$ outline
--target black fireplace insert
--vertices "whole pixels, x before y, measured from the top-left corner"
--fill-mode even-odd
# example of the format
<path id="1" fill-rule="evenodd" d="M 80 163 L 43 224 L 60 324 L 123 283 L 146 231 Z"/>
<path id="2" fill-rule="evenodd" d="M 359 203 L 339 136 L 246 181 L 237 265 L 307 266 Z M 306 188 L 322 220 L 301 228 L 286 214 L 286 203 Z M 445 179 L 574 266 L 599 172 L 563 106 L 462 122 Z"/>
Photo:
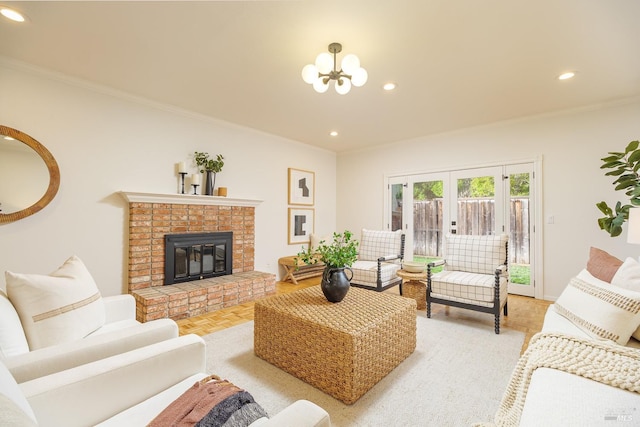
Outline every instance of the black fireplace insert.
<path id="1" fill-rule="evenodd" d="M 165 267 L 164 284 L 168 285 L 224 275 L 232 274 L 233 232 L 209 232 L 207 233 L 196 233 L 174 234 L 165 235 Z"/>

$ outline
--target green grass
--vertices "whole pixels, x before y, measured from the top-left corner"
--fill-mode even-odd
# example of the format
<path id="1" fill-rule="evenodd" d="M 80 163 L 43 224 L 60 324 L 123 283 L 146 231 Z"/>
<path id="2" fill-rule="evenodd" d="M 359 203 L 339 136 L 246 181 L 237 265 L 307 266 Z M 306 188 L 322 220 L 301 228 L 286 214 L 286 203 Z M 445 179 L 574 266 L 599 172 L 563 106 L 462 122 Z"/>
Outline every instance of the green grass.
<path id="1" fill-rule="evenodd" d="M 530 264 L 510 264 L 510 282 L 518 284 L 529 285 L 530 283 Z"/>
<path id="2" fill-rule="evenodd" d="M 529 285 L 530 283 L 530 265 L 526 264 L 511 264 L 509 274 L 511 284 L 512 283 L 518 284 Z M 414 256 L 414 261 L 424 263 L 426 264 L 441 259 L 436 257 Z M 442 270 L 442 267 L 438 267 L 433 270 L 434 274 Z"/>

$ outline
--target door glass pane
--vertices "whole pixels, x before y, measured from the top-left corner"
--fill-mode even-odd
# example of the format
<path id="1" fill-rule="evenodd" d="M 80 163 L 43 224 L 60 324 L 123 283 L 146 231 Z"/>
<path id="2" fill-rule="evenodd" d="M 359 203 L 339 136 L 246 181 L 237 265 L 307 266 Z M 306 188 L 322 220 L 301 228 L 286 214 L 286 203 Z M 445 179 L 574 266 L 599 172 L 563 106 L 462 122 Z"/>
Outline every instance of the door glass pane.
<path id="1" fill-rule="evenodd" d="M 530 211 L 529 207 L 530 201 L 530 173 L 518 173 L 509 175 L 510 189 L 510 227 L 511 233 L 509 241 L 510 265 L 510 282 L 525 285 L 530 285 Z"/>
<path id="2" fill-rule="evenodd" d="M 483 176 L 481 177 L 463 178 L 457 180 L 457 233 L 467 235 L 490 235 L 495 234 L 495 181 L 493 176 Z"/>
<path id="3" fill-rule="evenodd" d="M 441 259 L 442 255 L 443 223 L 443 180 L 433 180 L 435 181 L 415 182 L 413 186 L 413 247 L 414 261 L 426 263 Z"/>
<path id="4" fill-rule="evenodd" d="M 391 209 L 391 231 L 402 229 L 403 205 L 403 184 L 391 184 L 391 199 L 390 203 Z"/>

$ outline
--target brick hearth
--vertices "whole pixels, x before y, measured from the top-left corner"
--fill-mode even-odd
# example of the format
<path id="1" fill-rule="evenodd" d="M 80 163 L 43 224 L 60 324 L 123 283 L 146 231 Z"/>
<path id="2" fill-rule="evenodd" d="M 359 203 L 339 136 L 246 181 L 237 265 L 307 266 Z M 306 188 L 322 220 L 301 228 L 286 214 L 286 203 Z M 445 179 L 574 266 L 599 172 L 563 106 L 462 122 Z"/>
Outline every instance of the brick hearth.
<path id="1" fill-rule="evenodd" d="M 179 195 L 162 195 L 122 192 L 123 196 L 129 201 L 129 252 L 128 285 L 129 291 L 136 299 L 137 319 L 142 322 L 167 317 L 176 320 L 255 300 L 275 293 L 275 274 L 254 271 L 255 225 L 255 207 L 260 201 L 209 196 Z M 233 274 L 167 286 L 163 285 L 164 277 L 164 234 L 218 231 L 233 231 Z"/>

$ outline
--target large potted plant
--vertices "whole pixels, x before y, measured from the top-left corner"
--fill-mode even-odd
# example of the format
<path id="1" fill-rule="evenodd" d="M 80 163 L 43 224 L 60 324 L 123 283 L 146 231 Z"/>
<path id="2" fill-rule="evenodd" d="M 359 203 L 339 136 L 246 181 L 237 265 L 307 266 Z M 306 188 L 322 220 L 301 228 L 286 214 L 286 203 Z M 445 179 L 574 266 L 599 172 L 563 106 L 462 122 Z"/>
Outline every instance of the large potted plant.
<path id="1" fill-rule="evenodd" d="M 353 235 L 350 231 L 346 230 L 342 233 L 333 233 L 333 242 L 327 244 L 323 239 L 315 250 L 310 247 L 298 253 L 296 258 L 307 264 L 313 264 L 320 262 L 325 264 L 321 282 L 321 288 L 328 301 L 333 302 L 340 302 L 346 295 L 350 287 L 350 281 L 353 277 L 353 273 L 350 267 L 357 259 L 358 242 L 352 239 Z M 347 278 L 347 270 L 350 274 Z"/>
<path id="2" fill-rule="evenodd" d="M 214 160 L 214 158 L 209 158 L 209 154 L 206 152 L 195 152 L 194 157 L 196 164 L 199 168 L 200 173 L 206 172 L 205 193 L 207 195 L 213 195 L 214 193 L 216 173 L 220 173 L 224 165 L 223 156 L 219 153 Z"/>
<path id="3" fill-rule="evenodd" d="M 630 204 L 624 204 L 618 200 L 614 208 L 609 207 L 604 200 L 596 204 L 598 208 L 605 216 L 598 219 L 598 223 L 601 229 L 609 233 L 612 237 L 616 237 L 622 233 L 622 226 L 628 218 L 630 208 L 640 206 L 640 142 L 636 140 L 629 143 L 623 152 L 609 152 L 607 157 L 602 158 L 603 163 L 600 168 L 603 169 L 611 169 L 604 176 L 613 176 L 617 178 L 612 182 L 615 186 L 615 190 L 624 191 L 629 200 Z"/>

